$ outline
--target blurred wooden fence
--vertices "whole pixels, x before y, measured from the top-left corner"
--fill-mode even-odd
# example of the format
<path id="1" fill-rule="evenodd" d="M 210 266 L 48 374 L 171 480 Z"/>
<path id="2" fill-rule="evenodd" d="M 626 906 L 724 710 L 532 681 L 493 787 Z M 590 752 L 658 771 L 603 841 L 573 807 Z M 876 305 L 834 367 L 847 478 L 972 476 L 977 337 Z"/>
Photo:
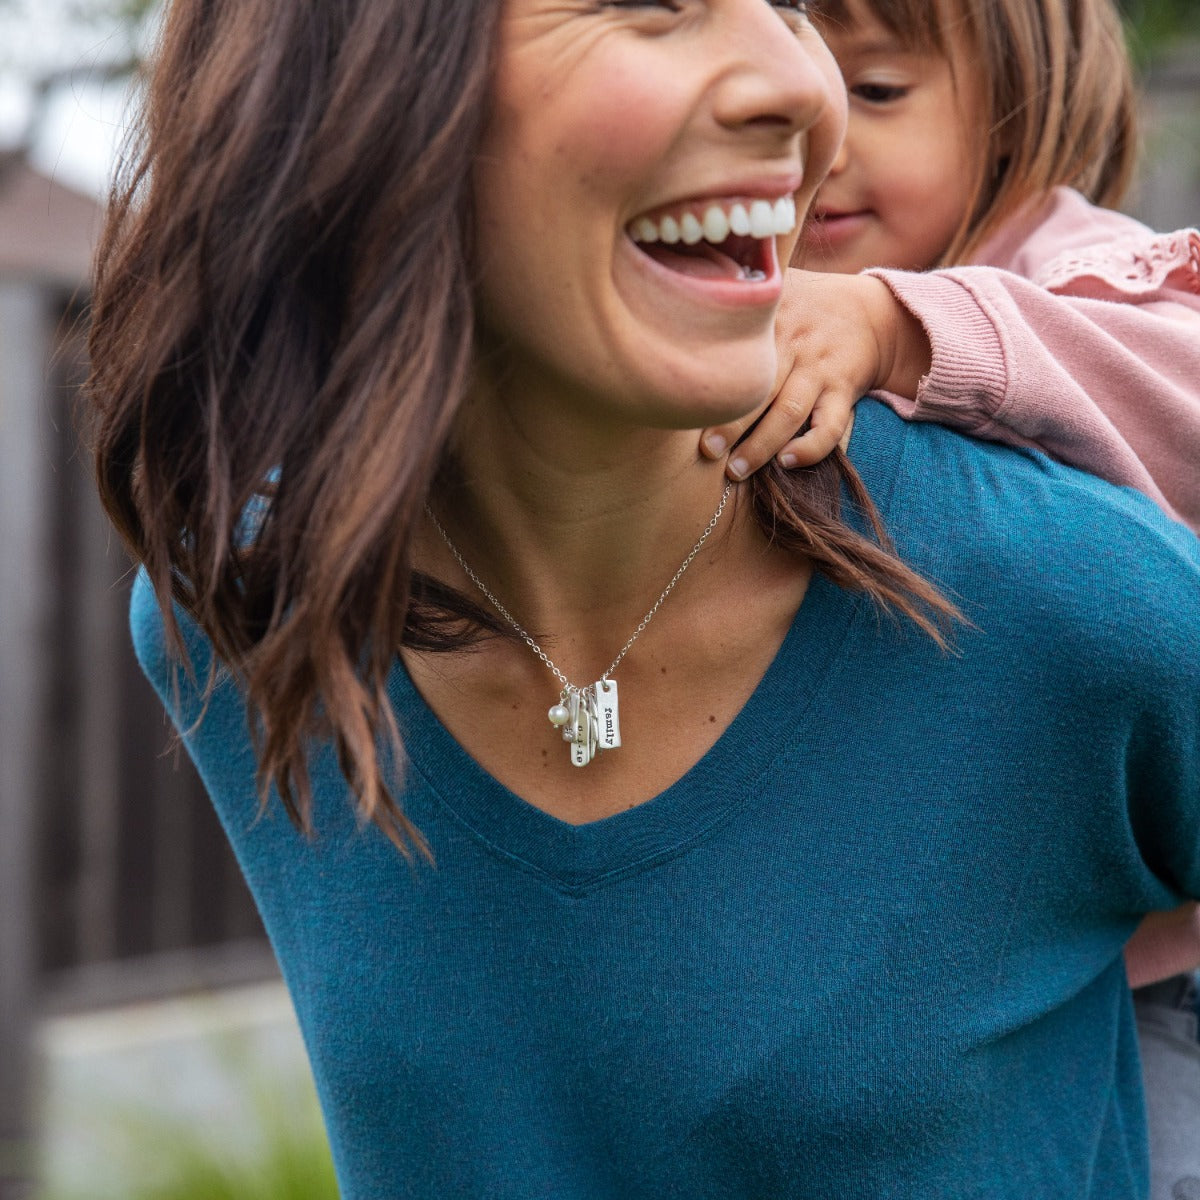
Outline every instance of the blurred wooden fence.
<path id="1" fill-rule="evenodd" d="M 35 806 L 37 967 L 43 1000 L 54 1008 L 79 1006 L 202 982 L 227 981 L 230 954 L 204 955 L 204 950 L 261 941 L 259 921 L 214 813 L 184 752 L 175 747 L 160 703 L 135 662 L 127 631 L 132 567 L 97 502 L 88 455 L 80 450 L 73 410 L 85 365 L 79 313 L 69 307 L 61 316 L 46 405 L 49 464 L 56 483 L 49 497 L 47 621 L 50 631 L 43 668 L 49 682 L 43 715 L 45 790 Z M 194 952 L 192 978 L 188 979 L 188 952 Z"/>
<path id="2" fill-rule="evenodd" d="M 94 205 L 38 176 L 22 163 L 0 162 L 0 1200 L 26 1195 L 31 1169 L 32 1028 L 38 1016 L 193 988 L 271 977 L 275 969 L 253 906 L 208 801 L 184 754 L 173 751 L 162 708 L 133 659 L 128 630 L 129 561 L 102 514 L 76 429 L 77 388 L 84 375 L 82 311 L 76 300 L 86 269 Z M 82 248 L 71 255 L 63 247 L 82 225 Z"/>

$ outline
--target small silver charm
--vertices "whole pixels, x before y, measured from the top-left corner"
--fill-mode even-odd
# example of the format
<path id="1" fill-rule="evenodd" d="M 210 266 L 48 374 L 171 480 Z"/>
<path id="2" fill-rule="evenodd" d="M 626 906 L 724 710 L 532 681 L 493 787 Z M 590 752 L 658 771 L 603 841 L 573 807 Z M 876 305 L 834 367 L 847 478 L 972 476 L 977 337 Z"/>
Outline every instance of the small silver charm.
<path id="1" fill-rule="evenodd" d="M 574 766 L 581 767 L 588 765 L 592 757 L 589 742 L 588 716 L 585 695 L 578 691 L 572 694 L 571 703 L 572 716 L 571 733 L 571 761 Z"/>
<path id="2" fill-rule="evenodd" d="M 584 697 L 587 714 L 587 727 L 589 754 L 589 760 L 595 757 L 599 747 L 599 723 L 595 693 L 593 688 L 585 689 Z"/>

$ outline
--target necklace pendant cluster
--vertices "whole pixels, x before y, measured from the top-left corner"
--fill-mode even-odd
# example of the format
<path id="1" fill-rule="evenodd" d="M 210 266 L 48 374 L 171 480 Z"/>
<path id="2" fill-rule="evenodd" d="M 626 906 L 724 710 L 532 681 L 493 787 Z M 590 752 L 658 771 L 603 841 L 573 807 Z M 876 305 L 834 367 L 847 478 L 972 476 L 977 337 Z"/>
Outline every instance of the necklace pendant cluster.
<path id="1" fill-rule="evenodd" d="M 599 751 L 618 748 L 621 744 L 620 732 L 618 687 L 616 681 L 603 677 L 594 684 L 581 688 L 568 684 L 561 691 L 558 703 L 549 709 L 548 716 L 551 725 L 561 729 L 563 740 L 570 745 L 571 759 L 574 766 L 587 766 Z"/>
<path id="2" fill-rule="evenodd" d="M 507 609 L 469 565 L 427 504 L 424 511 L 456 561 L 470 580 L 520 638 L 558 679 L 562 686 L 557 703 L 550 707 L 547 715 L 551 725 L 561 730 L 562 739 L 569 745 L 572 765 L 583 767 L 592 762 L 600 751 L 618 748 L 621 742 L 617 683 L 611 676 L 693 561 L 717 525 L 726 505 L 733 484 L 727 481 L 716 510 L 699 538 L 658 597 L 599 680 L 585 687 L 573 684 L 529 633 L 512 616 Z"/>

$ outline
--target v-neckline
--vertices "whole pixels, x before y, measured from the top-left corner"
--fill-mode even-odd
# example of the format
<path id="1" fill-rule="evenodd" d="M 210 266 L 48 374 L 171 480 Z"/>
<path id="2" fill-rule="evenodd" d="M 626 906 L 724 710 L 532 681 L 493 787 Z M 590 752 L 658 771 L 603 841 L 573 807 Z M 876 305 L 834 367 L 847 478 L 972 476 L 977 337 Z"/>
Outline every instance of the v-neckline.
<path id="1" fill-rule="evenodd" d="M 781 646 L 744 705 L 717 740 L 688 770 L 656 796 L 610 816 L 581 824 L 565 822 L 519 796 L 481 767 L 449 732 L 418 691 L 398 655 L 390 682 L 390 696 L 400 724 L 410 768 L 437 802 L 496 855 L 568 892 L 582 893 L 640 871 L 689 848 L 754 795 L 756 781 L 803 733 L 806 713 L 825 690 L 825 682 L 865 601 L 815 573 Z M 854 435 L 855 463 L 887 493 L 900 459 L 895 442 L 877 458 L 863 426 L 875 426 L 880 418 L 873 411 L 867 421 L 858 420 Z M 877 504 L 887 500 L 875 491 Z"/>
<path id="2" fill-rule="evenodd" d="M 398 657 L 391 684 L 391 697 L 400 721 L 410 767 L 437 800 L 493 851 L 569 890 L 582 891 L 648 866 L 685 848 L 725 818 L 755 791 L 754 782 L 795 739 L 810 705 L 815 702 L 861 600 L 815 575 L 778 652 L 747 701 L 715 743 L 680 778 L 652 798 L 613 815 L 579 825 L 566 822 L 520 797 L 482 768 L 444 726 L 417 689 Z"/>

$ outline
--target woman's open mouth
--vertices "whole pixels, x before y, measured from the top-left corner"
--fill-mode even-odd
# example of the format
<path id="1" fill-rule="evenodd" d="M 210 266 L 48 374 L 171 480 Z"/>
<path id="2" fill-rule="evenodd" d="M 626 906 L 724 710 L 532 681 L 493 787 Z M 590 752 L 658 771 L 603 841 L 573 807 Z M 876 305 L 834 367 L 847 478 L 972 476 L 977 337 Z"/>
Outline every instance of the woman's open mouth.
<path id="1" fill-rule="evenodd" d="M 774 278 L 779 270 L 775 237 L 792 233 L 796 223 L 795 200 L 789 195 L 775 200 L 741 198 L 680 205 L 640 216 L 630 223 L 627 232 L 639 250 L 668 270 L 691 278 L 743 282 L 763 282 Z"/>

